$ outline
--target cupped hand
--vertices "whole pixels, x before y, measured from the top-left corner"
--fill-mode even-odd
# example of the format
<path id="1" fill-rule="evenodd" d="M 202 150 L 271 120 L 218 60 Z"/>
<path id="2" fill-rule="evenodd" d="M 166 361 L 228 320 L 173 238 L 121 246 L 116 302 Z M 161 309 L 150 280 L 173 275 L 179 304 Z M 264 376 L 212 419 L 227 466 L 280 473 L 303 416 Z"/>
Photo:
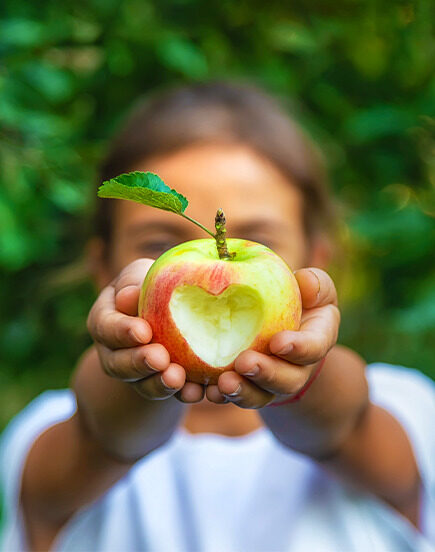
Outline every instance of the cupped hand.
<path id="1" fill-rule="evenodd" d="M 138 302 L 142 283 L 153 261 L 149 259 L 139 259 L 130 264 L 100 293 L 89 314 L 87 322 L 88 330 L 95 342 L 102 368 L 106 374 L 130 384 L 145 398 L 151 400 L 163 400 L 175 395 L 183 402 L 189 403 L 201 401 L 205 393 L 203 386 L 194 383 L 186 382 L 186 374 L 184 368 L 177 364 L 171 363 L 168 351 L 159 343 L 152 343 L 152 330 L 149 323 L 137 316 Z"/>
<path id="2" fill-rule="evenodd" d="M 207 398 L 212 402 L 219 403 L 231 402 L 243 408 L 258 409 L 274 402 L 280 402 L 296 394 L 305 386 L 319 363 L 336 343 L 340 321 L 340 315 L 337 305 L 337 295 L 333 280 L 323 271 L 316 268 L 301 269 L 295 273 L 301 292 L 303 311 L 300 329 L 296 331 L 281 331 L 273 336 L 269 345 L 271 356 L 251 350 L 243 351 L 236 359 L 234 369 L 224 373 L 219 377 L 218 384 L 209 386 L 206 391 Z"/>

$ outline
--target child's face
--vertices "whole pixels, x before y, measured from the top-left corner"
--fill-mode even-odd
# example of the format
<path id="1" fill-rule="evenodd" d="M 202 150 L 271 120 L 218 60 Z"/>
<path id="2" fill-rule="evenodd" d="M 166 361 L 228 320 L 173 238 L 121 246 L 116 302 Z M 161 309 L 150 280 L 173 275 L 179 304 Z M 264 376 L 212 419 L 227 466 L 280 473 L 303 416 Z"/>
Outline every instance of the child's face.
<path id="1" fill-rule="evenodd" d="M 167 185 L 186 196 L 189 203 L 186 213 L 213 231 L 215 211 L 220 207 L 224 210 L 227 220 L 227 237 L 243 238 L 265 244 L 285 259 L 293 270 L 312 263 L 312 249 L 308 249 L 308 241 L 304 233 L 302 214 L 302 196 L 299 190 L 286 179 L 275 166 L 247 146 L 226 144 L 197 144 L 168 155 L 145 160 L 132 169 L 137 170 L 147 170 L 157 173 Z M 115 210 L 110 266 L 106 266 L 107 280 L 115 277 L 124 266 L 139 257 L 157 258 L 163 252 L 181 242 L 208 237 L 201 229 L 177 215 L 127 201 L 118 201 Z"/>

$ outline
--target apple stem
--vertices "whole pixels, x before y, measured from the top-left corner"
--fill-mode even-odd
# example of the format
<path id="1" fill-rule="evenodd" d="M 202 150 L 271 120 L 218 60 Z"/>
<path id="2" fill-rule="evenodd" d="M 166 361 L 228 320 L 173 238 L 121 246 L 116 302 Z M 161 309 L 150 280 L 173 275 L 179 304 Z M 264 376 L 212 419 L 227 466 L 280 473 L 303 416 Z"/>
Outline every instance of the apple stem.
<path id="1" fill-rule="evenodd" d="M 223 211 L 220 207 L 217 211 L 215 218 L 215 225 L 216 233 L 214 234 L 208 229 L 200 223 L 194 219 L 182 212 L 178 214 L 198 226 L 216 240 L 216 245 L 219 257 L 222 260 L 230 260 L 234 258 L 236 254 L 235 252 L 229 252 L 228 249 L 226 239 L 226 219 Z"/>
<path id="2" fill-rule="evenodd" d="M 215 239 L 216 239 L 216 236 L 208 229 L 200 223 L 194 219 L 190 217 L 184 213 L 179 213 L 182 217 L 188 220 L 193 223 L 199 227 Z"/>
<path id="3" fill-rule="evenodd" d="M 215 218 L 215 223 L 216 233 L 215 235 L 216 245 L 219 257 L 222 260 L 231 260 L 235 256 L 235 252 L 229 252 L 228 249 L 225 235 L 226 233 L 226 219 L 223 211 L 220 207 L 217 211 Z"/>

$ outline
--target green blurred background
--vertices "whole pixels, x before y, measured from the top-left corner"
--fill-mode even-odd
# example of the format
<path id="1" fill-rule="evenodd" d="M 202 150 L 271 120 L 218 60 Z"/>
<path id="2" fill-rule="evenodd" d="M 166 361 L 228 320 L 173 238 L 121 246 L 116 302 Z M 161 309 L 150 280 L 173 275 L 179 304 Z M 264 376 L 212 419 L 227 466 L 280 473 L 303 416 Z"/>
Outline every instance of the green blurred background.
<path id="1" fill-rule="evenodd" d="M 341 341 L 359 351 L 369 361 L 385 361 L 415 367 L 434 377 L 435 309 L 435 225 L 433 145 L 435 82 L 433 68 L 434 53 L 432 0 L 408 1 L 368 0 L 320 1 L 290 3 L 271 1 L 184 0 L 172 1 L 128 0 L 46 1 L 4 0 L 0 9 L 0 258 L 0 428 L 35 395 L 47 388 L 64 387 L 79 355 L 89 343 L 84 321 L 96 292 L 87 278 L 82 253 L 90 227 L 95 194 L 95 170 L 109 136 L 134 99 L 158 86 L 221 77 L 249 79 L 285 99 L 292 98 L 295 112 L 325 153 L 343 216 L 341 231 L 344 254 L 335 270 L 343 307 Z"/>

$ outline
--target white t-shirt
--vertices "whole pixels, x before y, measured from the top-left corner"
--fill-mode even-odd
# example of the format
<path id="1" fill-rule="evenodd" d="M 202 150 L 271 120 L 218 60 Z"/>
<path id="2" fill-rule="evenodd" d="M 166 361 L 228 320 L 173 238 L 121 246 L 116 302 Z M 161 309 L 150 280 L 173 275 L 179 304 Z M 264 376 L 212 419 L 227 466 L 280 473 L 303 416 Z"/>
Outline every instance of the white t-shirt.
<path id="1" fill-rule="evenodd" d="M 402 424 L 411 440 L 424 485 L 422 535 L 405 518 L 379 500 L 346 485 L 327 473 L 315 462 L 280 445 L 265 427 L 239 439 L 210 434 L 189 434 L 181 430 L 164 446 L 140 461 L 102 497 L 77 513 L 60 532 L 54 544 L 55 551 L 98 552 L 137 552 L 141 551 L 182 552 L 418 552 L 435 551 L 435 449 L 434 445 L 435 405 L 433 383 L 416 371 L 378 364 L 368 368 L 372 401 L 389 410 Z M 46 428 L 71 416 L 76 408 L 74 395 L 67 391 L 47 391 L 34 401 L 11 422 L 3 437 L 1 471 L 5 497 L 6 520 L 1 551 L 14 552 L 26 549 L 18 498 L 22 469 L 29 447 Z"/>

